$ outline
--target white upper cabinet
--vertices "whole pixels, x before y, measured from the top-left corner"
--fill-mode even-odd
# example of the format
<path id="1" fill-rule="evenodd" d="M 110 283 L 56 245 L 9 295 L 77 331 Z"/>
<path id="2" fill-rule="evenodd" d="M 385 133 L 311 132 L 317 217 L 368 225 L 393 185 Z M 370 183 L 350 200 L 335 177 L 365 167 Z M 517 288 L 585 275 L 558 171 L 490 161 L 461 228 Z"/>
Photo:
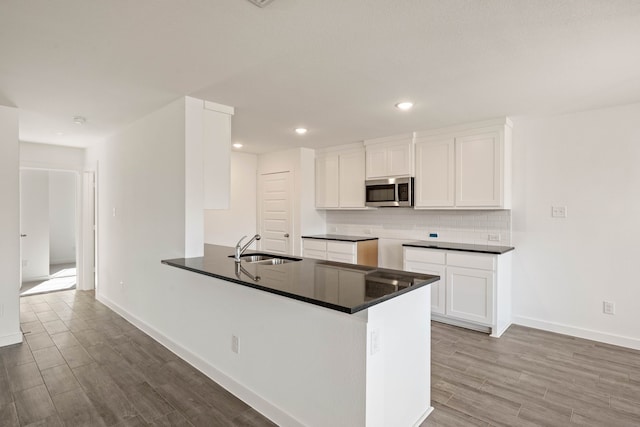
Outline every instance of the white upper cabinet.
<path id="1" fill-rule="evenodd" d="M 337 208 L 339 205 L 339 156 L 335 154 L 316 157 L 315 161 L 316 167 L 315 179 L 316 193 L 316 208 Z"/>
<path id="2" fill-rule="evenodd" d="M 467 136 L 456 139 L 456 206 L 464 207 L 493 206 L 500 206 L 502 197 L 501 178 L 501 160 L 502 154 L 501 140 L 499 132 L 491 132 L 482 134 Z"/>
<path id="3" fill-rule="evenodd" d="M 507 118 L 493 121 L 416 133 L 416 148 L 415 207 L 426 209 L 511 209 L 511 123 Z"/>
<path id="4" fill-rule="evenodd" d="M 416 154 L 416 173 L 414 198 L 416 207 L 454 207 L 455 149 L 455 138 L 421 138 L 416 140 L 415 150 Z"/>
<path id="5" fill-rule="evenodd" d="M 363 208 L 365 204 L 365 154 L 363 150 L 356 150 L 358 151 L 339 154 L 339 207 L 344 208 Z"/>
<path id="6" fill-rule="evenodd" d="M 368 140 L 364 142 L 366 151 L 366 179 L 371 179 L 400 176 L 414 176 L 414 162 L 413 158 L 414 146 L 414 134 L 407 134 L 398 136 Z"/>
<path id="7" fill-rule="evenodd" d="M 316 169 L 315 173 L 316 179 L 316 209 L 365 209 L 365 156 L 364 149 L 361 144 L 350 144 L 345 146 L 334 147 L 316 151 Z"/>

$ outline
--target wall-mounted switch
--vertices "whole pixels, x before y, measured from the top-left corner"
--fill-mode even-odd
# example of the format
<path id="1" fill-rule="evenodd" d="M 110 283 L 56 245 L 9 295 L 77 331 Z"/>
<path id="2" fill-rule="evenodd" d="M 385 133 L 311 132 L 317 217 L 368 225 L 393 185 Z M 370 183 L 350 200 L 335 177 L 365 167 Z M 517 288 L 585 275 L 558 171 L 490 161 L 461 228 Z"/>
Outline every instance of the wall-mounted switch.
<path id="1" fill-rule="evenodd" d="M 565 206 L 552 206 L 551 211 L 551 216 L 554 218 L 566 218 L 567 216 L 567 207 Z"/>
<path id="2" fill-rule="evenodd" d="M 239 352 L 239 339 L 236 335 L 232 335 L 231 344 L 231 348 L 232 352 L 238 354 Z"/>
<path id="3" fill-rule="evenodd" d="M 603 301 L 603 313 L 606 314 L 614 315 L 615 313 L 615 302 Z"/>

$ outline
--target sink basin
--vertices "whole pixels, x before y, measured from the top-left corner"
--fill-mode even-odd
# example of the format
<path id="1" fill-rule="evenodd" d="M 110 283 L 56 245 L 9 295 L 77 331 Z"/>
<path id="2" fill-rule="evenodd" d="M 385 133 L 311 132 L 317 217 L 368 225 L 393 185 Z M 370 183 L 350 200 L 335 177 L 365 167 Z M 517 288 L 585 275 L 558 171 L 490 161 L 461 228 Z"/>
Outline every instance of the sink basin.
<path id="1" fill-rule="evenodd" d="M 265 261 L 269 261 L 277 259 L 275 257 L 267 255 L 255 255 L 251 254 L 249 255 L 242 255 L 241 258 L 243 261 L 251 263 Z"/>
<path id="2" fill-rule="evenodd" d="M 300 259 L 294 258 L 283 257 L 279 257 L 274 255 L 266 254 L 247 254 L 240 257 L 242 261 L 249 263 L 261 264 L 266 265 L 278 265 L 287 263 L 291 262 L 300 261 Z M 233 258 L 233 255 L 229 256 Z"/>

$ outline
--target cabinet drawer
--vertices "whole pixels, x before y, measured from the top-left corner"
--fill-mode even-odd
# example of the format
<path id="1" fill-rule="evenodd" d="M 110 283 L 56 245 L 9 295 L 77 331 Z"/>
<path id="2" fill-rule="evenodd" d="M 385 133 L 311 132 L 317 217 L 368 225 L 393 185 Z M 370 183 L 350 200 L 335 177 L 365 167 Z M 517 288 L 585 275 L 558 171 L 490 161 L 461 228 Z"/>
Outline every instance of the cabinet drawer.
<path id="1" fill-rule="evenodd" d="M 430 263 L 437 264 L 445 264 L 446 254 L 444 251 L 425 249 L 409 248 L 405 248 L 405 261 L 414 261 Z"/>
<path id="2" fill-rule="evenodd" d="M 462 253 L 454 252 L 448 252 L 447 265 L 461 267 L 478 269 L 491 270 L 495 270 L 495 255 Z"/>
<path id="3" fill-rule="evenodd" d="M 327 243 L 325 240 L 307 239 L 303 239 L 303 246 L 305 250 L 308 249 L 320 251 L 326 251 L 327 247 Z"/>
<path id="4" fill-rule="evenodd" d="M 342 242 L 328 241 L 327 244 L 327 251 L 330 252 L 340 253 L 347 254 L 351 254 L 351 255 L 355 254 L 355 243 Z"/>
<path id="5" fill-rule="evenodd" d="M 306 247 L 303 251 L 303 257 L 310 258 L 325 260 L 326 260 L 327 256 L 326 251 L 322 251 L 311 249 L 306 249 Z"/>
<path id="6" fill-rule="evenodd" d="M 356 264 L 355 255 L 350 254 L 336 253 L 332 252 L 328 252 L 326 260 L 330 261 L 347 263 Z"/>

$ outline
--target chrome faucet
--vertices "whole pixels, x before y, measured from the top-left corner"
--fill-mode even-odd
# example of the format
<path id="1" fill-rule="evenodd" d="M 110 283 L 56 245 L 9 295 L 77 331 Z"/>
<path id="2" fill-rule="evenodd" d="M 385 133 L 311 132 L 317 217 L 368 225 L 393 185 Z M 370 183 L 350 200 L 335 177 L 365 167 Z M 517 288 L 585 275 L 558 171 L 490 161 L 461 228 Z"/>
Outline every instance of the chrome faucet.
<path id="1" fill-rule="evenodd" d="M 241 257 L 242 255 L 246 250 L 253 242 L 261 239 L 261 235 L 257 234 L 252 238 L 243 246 L 241 245 L 243 240 L 248 236 L 244 236 L 240 239 L 235 247 L 235 261 L 237 262 L 241 261 Z"/>

